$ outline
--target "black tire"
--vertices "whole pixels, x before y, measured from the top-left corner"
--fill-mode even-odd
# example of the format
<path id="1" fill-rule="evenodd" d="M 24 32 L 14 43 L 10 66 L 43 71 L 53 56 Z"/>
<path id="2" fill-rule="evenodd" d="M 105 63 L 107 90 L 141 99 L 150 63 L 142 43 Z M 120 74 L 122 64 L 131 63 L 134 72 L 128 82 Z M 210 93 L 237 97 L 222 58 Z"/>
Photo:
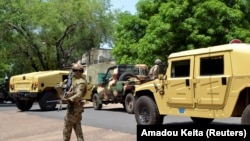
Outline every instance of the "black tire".
<path id="1" fill-rule="evenodd" d="M 211 118 L 203 118 L 195 117 L 191 117 L 192 121 L 196 124 L 209 124 L 215 119 Z"/>
<path id="2" fill-rule="evenodd" d="M 119 81 L 126 81 L 131 77 L 133 77 L 138 78 L 138 77 L 130 73 L 126 72 L 125 72 L 119 77 Z"/>
<path id="3" fill-rule="evenodd" d="M 250 103 L 244 110 L 242 114 L 241 120 L 241 124 L 248 125 L 250 125 Z"/>
<path id="4" fill-rule="evenodd" d="M 128 93 L 125 98 L 125 106 L 124 106 L 127 113 L 132 114 L 134 114 L 134 107 L 135 101 L 134 96 L 130 93 Z"/>
<path id="5" fill-rule="evenodd" d="M 26 111 L 30 110 L 33 105 L 33 101 L 31 100 L 22 100 L 16 99 L 16 105 L 18 109 L 22 111 Z"/>
<path id="6" fill-rule="evenodd" d="M 93 96 L 92 100 L 93 106 L 95 110 L 101 110 L 102 108 L 102 103 L 99 95 L 95 93 Z"/>
<path id="7" fill-rule="evenodd" d="M 56 100 L 56 97 L 54 93 L 52 92 L 45 92 L 45 94 L 44 92 L 40 98 L 39 98 L 38 102 L 41 109 L 41 110 L 46 111 L 50 111 L 55 109 L 57 102 L 49 102 L 49 103 L 46 101 L 51 101 Z"/>
<path id="8" fill-rule="evenodd" d="M 147 96 L 140 96 L 135 103 L 134 112 L 135 114 L 135 118 L 138 125 L 158 125 L 163 123 L 164 117 L 164 116 L 159 114 L 159 111 L 156 104 L 155 103 L 153 99 Z"/>

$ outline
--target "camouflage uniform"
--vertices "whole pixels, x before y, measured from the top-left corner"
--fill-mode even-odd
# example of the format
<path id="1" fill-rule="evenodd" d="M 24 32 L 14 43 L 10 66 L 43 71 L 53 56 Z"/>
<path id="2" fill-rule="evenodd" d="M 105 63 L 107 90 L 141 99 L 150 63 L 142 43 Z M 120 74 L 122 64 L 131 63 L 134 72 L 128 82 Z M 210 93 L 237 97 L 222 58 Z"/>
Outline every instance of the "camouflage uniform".
<path id="1" fill-rule="evenodd" d="M 74 79 L 71 86 L 72 90 L 68 96 L 67 98 L 68 102 L 67 107 L 67 111 L 66 115 L 64 119 L 65 120 L 64 124 L 63 135 L 63 140 L 65 141 L 69 141 L 71 137 L 72 129 L 73 128 L 77 137 L 77 141 L 84 141 L 84 139 L 82 129 L 81 127 L 82 113 L 84 111 L 83 107 L 84 103 L 82 101 L 82 97 L 85 95 L 86 91 L 86 80 L 84 77 L 82 77 Z"/>
<path id="2" fill-rule="evenodd" d="M 150 79 L 153 80 L 157 78 L 158 78 L 159 69 L 159 65 L 162 63 L 160 59 L 156 59 L 155 61 L 155 65 L 150 69 L 149 74 Z"/>
<path id="3" fill-rule="evenodd" d="M 157 78 L 158 77 L 159 65 L 155 64 L 157 65 L 155 65 L 150 69 L 149 74 L 151 80 L 152 78 L 152 80 Z"/>

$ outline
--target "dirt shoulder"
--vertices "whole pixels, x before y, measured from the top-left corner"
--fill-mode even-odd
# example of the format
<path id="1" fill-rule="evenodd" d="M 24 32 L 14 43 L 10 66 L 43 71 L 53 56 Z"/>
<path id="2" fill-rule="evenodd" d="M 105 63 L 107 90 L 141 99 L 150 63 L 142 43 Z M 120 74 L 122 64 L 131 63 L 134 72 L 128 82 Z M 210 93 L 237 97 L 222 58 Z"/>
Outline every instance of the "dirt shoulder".
<path id="1" fill-rule="evenodd" d="M 16 111 L 1 111 L 0 114 L 0 140 L 3 141 L 62 141 L 62 135 L 63 123 L 61 120 L 45 118 L 33 115 L 30 115 L 24 112 L 21 112 L 17 114 L 16 115 Z M 117 132 L 112 130 L 108 130 L 89 126 L 84 126 L 85 125 L 82 126 L 84 135 L 85 141 L 111 141 L 115 140 L 124 141 L 136 141 L 136 135 L 129 134 L 127 133 Z M 75 138 L 74 130 L 71 137 L 72 141 L 76 140 L 76 136 Z"/>

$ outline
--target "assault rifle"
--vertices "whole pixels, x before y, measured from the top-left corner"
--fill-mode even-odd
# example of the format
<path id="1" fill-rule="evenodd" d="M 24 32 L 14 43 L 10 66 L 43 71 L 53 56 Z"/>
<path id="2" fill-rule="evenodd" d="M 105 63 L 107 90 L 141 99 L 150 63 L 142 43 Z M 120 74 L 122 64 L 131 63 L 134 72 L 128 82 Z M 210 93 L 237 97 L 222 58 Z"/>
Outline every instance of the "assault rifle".
<path id="1" fill-rule="evenodd" d="M 50 103 L 55 102 L 60 104 L 60 108 L 59 106 L 58 111 L 62 110 L 62 103 L 66 95 L 70 88 L 72 83 L 73 71 L 71 70 L 68 76 L 64 90 L 62 95 L 61 100 L 55 100 L 47 101 L 47 103 Z"/>
<path id="2" fill-rule="evenodd" d="M 62 110 L 62 102 L 65 97 L 67 92 L 68 92 L 70 88 L 72 83 L 73 71 L 71 70 L 68 76 L 67 83 L 66 81 L 66 86 L 64 90 L 63 95 L 60 101 L 60 106 L 58 110 Z"/>

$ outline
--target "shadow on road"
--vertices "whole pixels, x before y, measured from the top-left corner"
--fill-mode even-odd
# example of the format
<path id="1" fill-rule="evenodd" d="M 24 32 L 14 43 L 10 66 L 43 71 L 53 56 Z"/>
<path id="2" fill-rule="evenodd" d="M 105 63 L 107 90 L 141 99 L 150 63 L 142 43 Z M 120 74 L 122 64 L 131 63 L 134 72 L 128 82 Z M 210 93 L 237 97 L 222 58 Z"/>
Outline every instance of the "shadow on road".
<path id="1" fill-rule="evenodd" d="M 59 109 L 59 105 L 57 106 L 55 106 L 57 107 L 53 110 L 46 111 L 42 110 L 39 108 L 33 109 L 29 109 L 31 110 L 25 112 L 48 112 L 61 111 L 57 109 Z M 66 110 L 66 105 L 63 105 L 62 109 L 60 110 L 62 111 Z M 84 107 L 84 109 L 89 109 L 94 107 L 91 106 L 86 106 L 88 107 Z M 20 112 L 22 112 L 21 110 Z M 15 105 L 14 104 L 14 106 L 15 106 Z"/>
<path id="2" fill-rule="evenodd" d="M 15 107 L 16 106 L 14 102 L 14 104 L 10 103 L 0 103 L 0 107 Z"/>
<path id="3" fill-rule="evenodd" d="M 106 109 L 100 109 L 104 111 L 115 112 L 125 112 L 126 113 L 125 109 L 123 108 L 110 108 Z"/>

